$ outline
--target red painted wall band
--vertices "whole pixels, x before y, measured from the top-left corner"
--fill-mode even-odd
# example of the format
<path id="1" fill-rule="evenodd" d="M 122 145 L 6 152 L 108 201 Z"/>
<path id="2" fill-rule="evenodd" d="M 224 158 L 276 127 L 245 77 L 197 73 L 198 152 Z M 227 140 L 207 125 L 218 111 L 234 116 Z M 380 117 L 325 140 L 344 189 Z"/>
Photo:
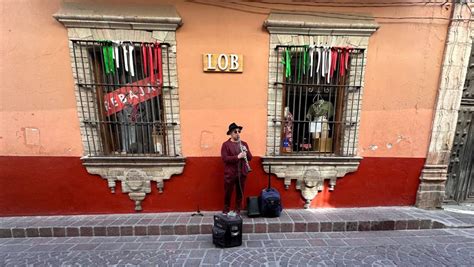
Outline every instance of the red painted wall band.
<path id="1" fill-rule="evenodd" d="M 115 194 L 110 193 L 106 180 L 88 173 L 78 157 L 5 157 L 0 157 L 0 216 L 121 213 L 134 213 L 134 205 L 127 195 L 122 192 L 118 182 Z M 329 192 L 326 187 L 312 202 L 311 207 L 350 207 L 404 205 L 414 205 L 420 176 L 425 159 L 421 158 L 363 158 L 358 171 L 338 180 L 334 192 Z M 199 205 L 201 210 L 221 210 L 223 203 L 223 165 L 220 157 L 191 157 L 186 160 L 184 172 L 165 182 L 164 193 L 158 193 L 156 183 L 152 183 L 152 191 L 141 204 L 144 212 L 195 211 Z M 267 182 L 267 177 L 262 168 L 260 158 L 255 157 L 251 164 L 253 172 L 248 176 L 244 195 L 258 195 Z M 288 191 L 284 189 L 283 180 L 272 176 L 272 186 L 278 189 L 282 195 L 284 208 L 302 208 L 304 203 L 300 193 L 295 189 L 294 180 Z"/>

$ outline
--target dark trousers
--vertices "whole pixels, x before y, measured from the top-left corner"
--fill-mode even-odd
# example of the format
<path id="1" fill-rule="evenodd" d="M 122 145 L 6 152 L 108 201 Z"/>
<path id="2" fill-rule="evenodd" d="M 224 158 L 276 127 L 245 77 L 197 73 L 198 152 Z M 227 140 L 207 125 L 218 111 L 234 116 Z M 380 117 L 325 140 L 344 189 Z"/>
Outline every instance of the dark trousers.
<path id="1" fill-rule="evenodd" d="M 235 187 L 236 193 L 236 211 L 240 211 L 241 207 L 246 178 L 247 177 L 244 176 L 240 177 L 240 186 L 239 183 L 239 178 L 237 177 L 225 177 L 224 180 L 224 189 L 225 193 L 224 200 L 224 207 L 223 212 L 229 212 L 230 210 L 230 205 L 232 194 Z"/>

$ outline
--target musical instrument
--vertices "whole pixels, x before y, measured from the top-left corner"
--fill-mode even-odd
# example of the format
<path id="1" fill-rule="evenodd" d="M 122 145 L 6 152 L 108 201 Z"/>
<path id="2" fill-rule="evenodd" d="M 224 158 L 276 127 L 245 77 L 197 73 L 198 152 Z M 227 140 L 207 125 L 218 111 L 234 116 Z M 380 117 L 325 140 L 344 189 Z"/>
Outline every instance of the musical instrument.
<path id="1" fill-rule="evenodd" d="M 246 147 L 242 145 L 240 138 L 239 140 L 239 145 L 241 152 L 247 152 L 247 148 Z M 253 171 L 252 170 L 250 166 L 246 155 L 244 158 L 244 160 L 245 160 L 248 171 L 249 172 Z"/>

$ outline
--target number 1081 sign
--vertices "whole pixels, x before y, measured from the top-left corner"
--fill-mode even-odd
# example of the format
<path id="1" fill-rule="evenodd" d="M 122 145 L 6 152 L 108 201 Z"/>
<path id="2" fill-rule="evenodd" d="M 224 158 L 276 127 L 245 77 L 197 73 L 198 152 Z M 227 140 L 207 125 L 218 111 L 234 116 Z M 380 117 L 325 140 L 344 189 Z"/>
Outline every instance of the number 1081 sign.
<path id="1" fill-rule="evenodd" d="M 203 54 L 203 70 L 206 72 L 235 72 L 239 73 L 243 72 L 243 56 L 239 54 Z"/>

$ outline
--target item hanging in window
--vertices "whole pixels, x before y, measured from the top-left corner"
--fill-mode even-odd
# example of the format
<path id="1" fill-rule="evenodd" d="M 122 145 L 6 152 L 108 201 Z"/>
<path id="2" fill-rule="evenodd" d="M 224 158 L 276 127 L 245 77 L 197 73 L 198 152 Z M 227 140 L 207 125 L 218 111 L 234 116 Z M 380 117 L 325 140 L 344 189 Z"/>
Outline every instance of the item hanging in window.
<path id="1" fill-rule="evenodd" d="M 148 61 L 149 67 L 148 65 L 150 81 L 153 83 L 155 79 L 154 76 L 154 68 L 153 63 L 154 65 L 153 56 L 153 51 L 151 46 L 148 46 Z"/>
<path id="2" fill-rule="evenodd" d="M 126 45 L 122 44 L 121 47 L 122 47 L 124 62 L 124 67 L 126 72 L 128 72 L 129 71 L 128 66 L 128 62 L 127 47 Z"/>
<path id="3" fill-rule="evenodd" d="M 144 77 L 150 77 L 150 81 L 153 85 L 157 84 L 162 85 L 162 79 L 163 75 L 162 70 L 162 64 L 161 47 L 160 43 L 157 42 L 152 45 L 147 46 L 143 44 L 141 45 L 143 61 Z"/>
<path id="4" fill-rule="evenodd" d="M 313 77 L 314 67 L 314 55 L 315 47 L 313 44 L 311 47 L 310 45 L 308 50 L 309 56 L 309 67 L 310 77 Z"/>
<path id="5" fill-rule="evenodd" d="M 331 80 L 331 71 L 333 67 L 333 65 L 337 62 L 333 62 L 332 49 L 333 48 L 329 47 L 327 49 L 327 62 L 326 75 L 327 81 L 325 81 L 329 84 Z"/>
<path id="6" fill-rule="evenodd" d="M 282 63 L 285 67 L 285 78 L 289 80 L 291 80 L 291 56 L 290 49 L 288 48 L 286 48 L 283 56 L 282 57 Z"/>
<path id="7" fill-rule="evenodd" d="M 290 72 L 291 70 L 291 66 L 289 67 L 288 66 L 287 58 L 289 57 L 289 49 L 287 48 L 284 50 L 283 51 L 282 56 L 280 62 L 283 66 L 284 68 L 284 76 L 287 80 L 289 77 L 288 67 L 289 69 L 290 67 Z"/>
<path id="8" fill-rule="evenodd" d="M 120 48 L 123 55 L 123 66 L 125 71 L 129 73 L 131 77 L 137 76 L 142 80 L 133 81 L 104 95 L 104 105 L 107 117 L 124 109 L 127 104 L 135 106 L 161 94 L 163 82 L 162 59 L 162 51 L 160 43 L 144 44 L 143 42 L 137 50 L 142 52 L 142 66 L 139 65 L 140 61 L 140 56 L 138 56 L 138 61 L 134 62 L 136 58 L 134 50 L 135 46 L 130 42 L 103 41 L 107 44 L 102 46 L 104 56 L 103 59 L 106 74 L 115 73 L 115 68 L 119 66 L 120 58 Z M 135 71 L 135 64 L 138 64 L 138 69 L 143 68 L 143 79 Z M 113 64 L 117 61 L 117 65 Z"/>
<path id="9" fill-rule="evenodd" d="M 145 44 L 142 43 L 141 45 L 142 53 L 142 62 L 144 74 L 145 78 L 146 77 L 148 76 L 147 65 L 147 52 L 146 52 L 147 50 Z"/>
<path id="10" fill-rule="evenodd" d="M 104 64 L 105 72 L 107 74 L 115 74 L 114 54 L 114 49 L 111 42 L 109 41 L 104 41 L 104 45 L 102 47 L 103 60 Z"/>
<path id="11" fill-rule="evenodd" d="M 293 51 L 289 48 L 285 48 L 283 53 L 281 62 L 284 66 L 285 73 L 284 76 L 287 81 L 301 83 L 304 76 L 309 74 L 310 77 L 316 76 L 317 85 L 322 81 L 326 84 L 331 84 L 336 76 L 342 77 L 346 75 L 349 63 L 352 48 L 348 47 L 337 47 L 308 45 L 304 45 L 302 48 Z M 292 78 L 292 72 L 296 76 Z M 292 66 L 292 59 L 294 63 Z"/>
<path id="12" fill-rule="evenodd" d="M 285 115 L 284 128 L 284 137 L 283 146 L 284 152 L 292 152 L 293 146 L 293 123 L 294 119 L 292 113 L 290 112 L 288 107 L 285 107 L 285 112 L 284 117 Z"/>
<path id="13" fill-rule="evenodd" d="M 316 118 L 324 116 L 328 119 L 331 119 L 333 115 L 334 109 L 333 105 L 332 103 L 321 98 L 312 104 L 309 108 L 306 116 L 309 120 L 313 120 Z"/>
<path id="14" fill-rule="evenodd" d="M 163 84 L 163 78 L 162 59 L 162 51 L 161 44 L 157 42 L 155 44 L 156 58 L 155 56 L 156 64 L 155 64 L 158 74 L 158 79 L 160 84 Z"/>
<path id="15" fill-rule="evenodd" d="M 334 109 L 332 103 L 321 98 L 312 104 L 309 109 L 306 116 L 310 121 L 310 127 L 309 131 L 313 134 L 313 138 L 318 138 L 321 136 L 327 137 L 329 130 L 329 125 L 328 120 L 332 119 Z"/>
<path id="16" fill-rule="evenodd" d="M 303 49 L 302 56 L 302 60 L 300 61 L 300 65 L 301 65 L 299 69 L 300 69 L 299 73 L 298 82 L 300 82 L 302 78 L 302 74 L 303 76 L 304 74 L 305 76 L 308 65 L 309 55 L 308 57 L 309 46 L 307 45 L 305 45 Z"/>
<path id="17" fill-rule="evenodd" d="M 336 48 L 331 48 L 330 50 L 331 56 L 332 68 L 331 66 L 329 77 L 332 78 L 336 69 L 337 65 L 338 53 Z"/>
<path id="18" fill-rule="evenodd" d="M 114 55 L 115 65 L 116 68 L 120 68 L 120 59 L 119 48 L 120 42 L 118 41 L 112 41 L 114 50 L 114 54 L 112 55 Z"/>
<path id="19" fill-rule="evenodd" d="M 316 71 L 316 75 L 318 75 L 318 84 L 319 82 L 319 75 L 320 71 L 321 57 L 321 48 L 319 47 L 315 49 L 317 50 L 316 51 L 318 59 Z"/>
<path id="20" fill-rule="evenodd" d="M 130 66 L 129 68 L 131 76 L 135 76 L 134 66 L 133 55 L 134 46 L 132 45 L 128 45 L 128 49 L 129 61 Z"/>

